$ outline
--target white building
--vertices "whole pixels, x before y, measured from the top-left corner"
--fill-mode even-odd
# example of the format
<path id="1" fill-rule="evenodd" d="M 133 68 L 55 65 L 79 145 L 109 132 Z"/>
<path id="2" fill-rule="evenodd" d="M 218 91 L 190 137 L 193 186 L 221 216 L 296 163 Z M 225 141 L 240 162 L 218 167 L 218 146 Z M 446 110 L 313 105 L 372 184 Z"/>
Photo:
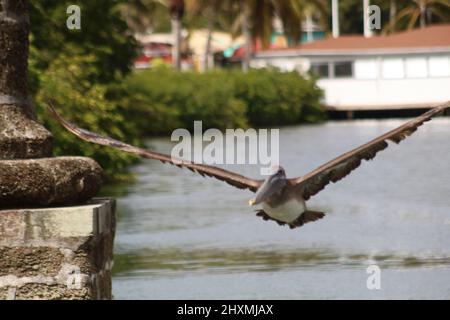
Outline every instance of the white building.
<path id="1" fill-rule="evenodd" d="M 256 53 L 251 63 L 253 68 L 276 67 L 286 71 L 297 70 L 302 73 L 312 72 L 319 76 L 318 84 L 325 92 L 324 102 L 330 109 L 343 110 L 363 110 L 413 108 L 428 107 L 432 104 L 450 100 L 450 23 L 388 35 L 368 38 L 361 36 L 342 36 L 338 38 L 329 38 L 288 48 L 267 50 Z"/>

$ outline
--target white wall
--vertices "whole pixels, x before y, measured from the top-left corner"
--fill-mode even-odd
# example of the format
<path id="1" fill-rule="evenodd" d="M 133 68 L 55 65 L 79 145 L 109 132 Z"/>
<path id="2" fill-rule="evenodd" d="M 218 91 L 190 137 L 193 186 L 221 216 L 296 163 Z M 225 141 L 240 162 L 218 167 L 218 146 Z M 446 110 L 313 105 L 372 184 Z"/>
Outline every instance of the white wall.
<path id="1" fill-rule="evenodd" d="M 402 55 L 389 57 L 378 57 L 369 59 L 359 58 L 354 61 L 354 78 L 341 79 L 319 79 L 318 84 L 325 92 L 325 103 L 330 106 L 344 109 L 350 107 L 354 109 L 362 109 L 375 106 L 392 107 L 403 105 L 418 105 L 438 103 L 450 100 L 450 55 Z"/>
<path id="2" fill-rule="evenodd" d="M 326 105 L 343 109 L 350 107 L 353 109 L 362 109 L 377 106 L 395 107 L 395 105 L 414 105 L 444 102 L 450 100 L 450 77 L 445 78 L 406 79 L 378 80 L 337 79 L 322 79 L 318 81 L 318 86 L 325 90 L 325 94 L 324 101 Z"/>
<path id="3" fill-rule="evenodd" d="M 313 62 L 353 61 L 354 77 L 344 78 L 323 78 L 318 80 L 318 86 L 324 90 L 324 104 L 339 109 L 369 109 L 377 106 L 389 108 L 406 105 L 414 106 L 444 102 L 450 100 L 450 54 L 423 54 L 421 55 L 408 55 L 361 57 L 282 57 L 258 59 L 253 60 L 252 66 L 257 68 L 271 66 L 277 67 L 285 71 L 297 70 L 303 73 L 307 72 Z"/>
<path id="4" fill-rule="evenodd" d="M 306 73 L 309 68 L 309 60 L 301 57 L 279 57 L 281 58 L 258 59 L 252 59 L 250 65 L 253 68 L 259 68 L 274 67 L 287 72 L 296 70 L 302 73 Z"/>

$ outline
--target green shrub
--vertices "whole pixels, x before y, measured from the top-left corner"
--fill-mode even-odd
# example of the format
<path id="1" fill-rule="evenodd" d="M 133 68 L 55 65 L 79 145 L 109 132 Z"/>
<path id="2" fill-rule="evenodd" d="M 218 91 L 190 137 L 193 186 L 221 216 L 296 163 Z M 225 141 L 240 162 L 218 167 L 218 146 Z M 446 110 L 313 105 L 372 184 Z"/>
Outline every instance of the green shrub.
<path id="1" fill-rule="evenodd" d="M 97 69 L 91 62 L 95 59 L 90 55 L 70 56 L 63 54 L 53 61 L 45 71 L 36 71 L 32 51 L 30 57 L 30 72 L 35 93 L 34 98 L 37 108 L 39 117 L 46 127 L 54 134 L 54 155 L 81 155 L 93 158 L 104 168 L 108 177 L 117 180 L 127 176 L 123 174 L 131 163 L 136 162 L 136 158 L 130 155 L 114 149 L 89 143 L 81 140 L 69 132 L 53 119 L 45 108 L 49 100 L 55 101 L 56 107 L 63 117 L 89 130 L 103 134 L 107 134 L 121 140 L 136 144 L 140 143 L 137 139 L 139 132 L 136 125 L 131 121 L 127 120 L 118 102 L 109 100 L 106 98 L 109 87 L 101 84 L 93 84 L 87 80 L 89 76 L 94 75 Z"/>
<path id="2" fill-rule="evenodd" d="M 315 81 L 303 78 L 297 72 L 285 73 L 274 70 L 253 70 L 245 74 L 239 71 L 230 71 L 218 70 L 200 74 L 192 72 L 176 72 L 168 68 L 156 68 L 137 72 L 128 79 L 125 85 L 129 94 L 136 99 L 132 109 L 138 112 L 140 119 L 147 119 L 143 129 L 147 134 L 162 133 L 168 133 L 178 127 L 192 129 L 194 120 L 202 120 L 204 128 L 214 127 L 220 129 L 253 126 L 257 127 L 294 124 L 304 122 L 313 122 L 323 120 L 325 115 L 319 101 L 323 92 L 315 85 Z"/>
<path id="3" fill-rule="evenodd" d="M 247 115 L 250 123 L 256 127 L 267 126 L 286 125 L 304 122 L 319 121 L 325 118 L 324 111 L 320 104 L 320 99 L 322 95 L 322 91 L 316 86 L 314 81 L 306 79 L 299 75 L 298 72 L 282 72 L 272 69 L 261 69 L 257 70 L 252 70 L 246 74 L 235 72 L 234 76 L 236 83 L 236 96 L 247 104 Z"/>
<path id="4" fill-rule="evenodd" d="M 179 127 L 192 129 L 194 120 L 202 120 L 204 128 L 214 127 L 221 129 L 232 127 L 247 127 L 245 114 L 246 108 L 245 104 L 234 96 L 234 84 L 225 82 L 223 76 L 219 77 L 214 73 L 201 74 L 190 72 L 176 72 L 165 67 L 138 72 L 129 78 L 127 82 L 128 93 L 132 96 L 138 96 L 140 100 L 134 107 L 139 111 L 142 119 L 147 119 L 147 124 L 143 128 L 146 134 L 162 133 L 166 134 Z M 153 116 L 158 113 L 157 118 Z"/>
<path id="5" fill-rule="evenodd" d="M 30 1 L 31 32 L 30 37 L 30 86 L 37 108 L 39 118 L 54 135 L 55 155 L 82 155 L 94 158 L 101 164 L 111 179 L 121 179 L 128 166 L 136 161 L 135 157 L 113 149 L 84 142 L 68 132 L 51 118 L 45 107 L 48 100 L 55 100 L 58 111 L 67 119 L 87 129 L 138 145 L 142 136 L 158 134 L 169 134 L 178 127 L 192 129 L 194 120 L 203 120 L 203 128 L 244 128 L 248 126 L 270 126 L 319 121 L 325 117 L 319 102 L 322 93 L 315 85 L 314 80 L 307 80 L 295 73 L 284 73 L 274 70 L 253 70 L 246 74 L 236 71 L 217 70 L 202 74 L 187 72 L 180 73 L 164 66 L 128 75 L 137 52 L 137 43 L 129 32 L 117 6 L 125 1 L 86 1 L 81 4 L 84 20 L 82 30 L 69 30 L 65 27 L 67 0 L 48 0 L 44 1 Z"/>
<path id="6" fill-rule="evenodd" d="M 72 135 L 53 120 L 45 109 L 47 101 L 51 99 L 56 101 L 56 108 L 65 118 L 91 130 L 110 135 L 116 138 L 133 143 L 139 143 L 138 139 L 140 132 L 127 113 L 132 102 L 127 95 L 121 83 L 124 76 L 131 72 L 133 59 L 138 55 L 137 43 L 123 19 L 118 6 L 124 0 L 112 1 L 105 0 L 87 1 L 78 1 L 82 14 L 82 30 L 70 30 L 66 27 L 67 7 L 74 1 L 62 0 L 29 0 L 30 16 L 30 55 L 29 60 L 30 88 L 37 107 L 38 115 L 46 127 L 50 129 L 54 136 L 54 155 L 75 155 L 92 157 L 99 162 L 111 180 L 129 176 L 123 174 L 128 166 L 136 161 L 135 157 L 112 149 L 87 143 Z"/>

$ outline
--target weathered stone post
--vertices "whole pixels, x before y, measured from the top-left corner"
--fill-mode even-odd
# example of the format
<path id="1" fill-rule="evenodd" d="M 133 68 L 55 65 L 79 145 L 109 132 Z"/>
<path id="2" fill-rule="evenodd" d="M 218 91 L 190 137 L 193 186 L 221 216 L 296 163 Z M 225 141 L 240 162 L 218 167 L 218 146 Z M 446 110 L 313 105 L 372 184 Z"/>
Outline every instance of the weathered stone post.
<path id="1" fill-rule="evenodd" d="M 0 0 L 0 299 L 63 299 L 67 298 L 88 299 L 111 299 L 111 274 L 114 232 L 115 228 L 114 201 L 110 199 L 91 199 L 100 190 L 103 173 L 101 167 L 92 159 L 80 157 L 52 157 L 52 135 L 36 121 L 35 111 L 28 90 L 28 48 L 29 22 L 27 0 Z"/>

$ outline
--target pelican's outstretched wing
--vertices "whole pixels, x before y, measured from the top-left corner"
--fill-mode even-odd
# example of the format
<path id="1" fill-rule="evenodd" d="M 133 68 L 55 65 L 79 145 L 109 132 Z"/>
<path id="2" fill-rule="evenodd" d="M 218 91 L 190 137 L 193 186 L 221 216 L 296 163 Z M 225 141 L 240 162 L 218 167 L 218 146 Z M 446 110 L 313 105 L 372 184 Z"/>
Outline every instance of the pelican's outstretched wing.
<path id="1" fill-rule="evenodd" d="M 81 128 L 63 119 L 49 103 L 49 109 L 57 120 L 68 130 L 77 136 L 86 141 L 111 147 L 146 158 L 158 160 L 164 163 L 169 163 L 178 167 L 182 168 L 184 167 L 203 176 L 209 176 L 225 182 L 235 187 L 242 189 L 248 189 L 255 192 L 264 181 L 251 179 L 233 172 L 212 166 L 194 163 L 189 161 L 173 158 L 171 156 L 136 147 L 122 142 L 106 136 L 101 136 L 97 134 Z"/>
<path id="2" fill-rule="evenodd" d="M 291 184 L 297 186 L 298 190 L 302 195 L 305 200 L 316 194 L 323 189 L 331 182 L 336 182 L 342 179 L 359 166 L 362 160 L 370 160 L 375 157 L 378 152 L 388 147 L 387 139 L 397 144 L 417 130 L 424 122 L 431 120 L 431 118 L 442 113 L 445 109 L 450 107 L 450 101 L 445 104 L 435 107 L 427 112 L 407 122 L 403 125 L 355 149 L 344 154 L 312 171 L 304 176 L 290 179 Z"/>

